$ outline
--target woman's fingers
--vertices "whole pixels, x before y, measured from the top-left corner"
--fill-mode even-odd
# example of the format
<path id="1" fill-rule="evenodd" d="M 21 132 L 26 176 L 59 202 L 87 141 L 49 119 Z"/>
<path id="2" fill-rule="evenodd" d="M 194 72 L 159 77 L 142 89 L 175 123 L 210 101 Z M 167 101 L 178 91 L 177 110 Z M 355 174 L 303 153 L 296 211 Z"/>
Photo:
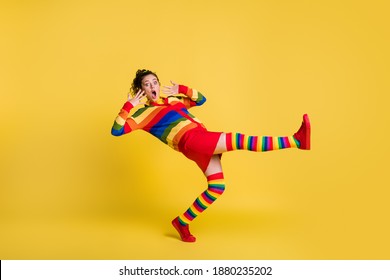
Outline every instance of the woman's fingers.
<path id="1" fill-rule="evenodd" d="M 135 97 L 139 99 L 142 99 L 144 97 L 145 93 L 146 92 L 140 89 L 137 93 Z"/>
<path id="2" fill-rule="evenodd" d="M 174 94 L 176 93 L 174 87 L 175 86 L 164 86 L 164 88 L 162 89 L 164 93 L 169 94 Z"/>

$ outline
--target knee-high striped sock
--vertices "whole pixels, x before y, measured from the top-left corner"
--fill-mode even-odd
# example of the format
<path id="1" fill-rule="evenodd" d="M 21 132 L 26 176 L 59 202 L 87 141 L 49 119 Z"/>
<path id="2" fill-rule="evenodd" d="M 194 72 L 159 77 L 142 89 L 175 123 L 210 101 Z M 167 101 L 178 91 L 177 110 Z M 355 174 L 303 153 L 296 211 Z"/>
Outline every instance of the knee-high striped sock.
<path id="1" fill-rule="evenodd" d="M 190 223 L 194 219 L 205 210 L 223 193 L 225 189 L 225 185 L 223 173 L 221 172 L 207 176 L 208 185 L 208 189 L 203 192 L 194 202 L 186 212 L 178 217 L 179 221 L 182 225 L 186 225 Z"/>
<path id="2" fill-rule="evenodd" d="M 245 150 L 260 152 L 276 150 L 288 148 L 299 148 L 299 142 L 292 136 L 281 137 L 261 136 L 262 137 L 256 136 L 247 136 L 243 134 L 239 133 L 226 133 L 226 146 L 228 151 L 236 150 L 240 149 Z"/>

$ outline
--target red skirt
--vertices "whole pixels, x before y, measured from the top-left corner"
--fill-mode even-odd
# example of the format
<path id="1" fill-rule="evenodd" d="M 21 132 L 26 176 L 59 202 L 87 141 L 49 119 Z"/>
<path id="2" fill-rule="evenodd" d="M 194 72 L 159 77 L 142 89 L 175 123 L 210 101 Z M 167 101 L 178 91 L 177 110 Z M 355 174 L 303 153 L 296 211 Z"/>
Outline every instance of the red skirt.
<path id="1" fill-rule="evenodd" d="M 205 172 L 207 168 L 211 158 L 213 155 L 221 134 L 223 132 L 209 132 L 203 128 L 199 127 L 190 130 L 185 133 L 182 137 L 178 145 L 179 151 L 183 153 L 186 157 L 192 160 L 200 167 L 203 172 Z"/>

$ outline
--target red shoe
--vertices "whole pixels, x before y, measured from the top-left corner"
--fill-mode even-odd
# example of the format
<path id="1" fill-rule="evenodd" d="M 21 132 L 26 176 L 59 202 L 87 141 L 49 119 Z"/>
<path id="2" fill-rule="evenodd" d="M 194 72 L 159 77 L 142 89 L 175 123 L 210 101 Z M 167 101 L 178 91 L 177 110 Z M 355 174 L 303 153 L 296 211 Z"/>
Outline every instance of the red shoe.
<path id="1" fill-rule="evenodd" d="M 310 137 L 311 131 L 310 121 L 307 114 L 304 114 L 303 117 L 303 121 L 301 126 L 297 132 L 293 135 L 295 139 L 299 141 L 300 144 L 299 149 L 310 150 L 310 141 L 311 135 Z"/>
<path id="2" fill-rule="evenodd" d="M 177 216 L 172 222 L 172 224 L 178 232 L 180 234 L 182 241 L 187 242 L 195 242 L 196 240 L 196 239 L 189 231 L 189 226 L 187 225 L 183 226 L 180 222 Z"/>

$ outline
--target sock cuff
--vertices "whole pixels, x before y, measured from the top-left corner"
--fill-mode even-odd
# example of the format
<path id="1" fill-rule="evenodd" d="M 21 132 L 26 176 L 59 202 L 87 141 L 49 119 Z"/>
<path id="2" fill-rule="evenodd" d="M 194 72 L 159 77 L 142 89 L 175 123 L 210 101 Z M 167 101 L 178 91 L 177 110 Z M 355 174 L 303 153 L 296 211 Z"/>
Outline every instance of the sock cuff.
<path id="1" fill-rule="evenodd" d="M 232 143 L 232 133 L 226 133 L 226 145 L 227 151 L 229 151 L 233 150 Z"/>
<path id="2" fill-rule="evenodd" d="M 219 173 L 212 174 L 208 176 L 207 177 L 207 181 L 215 180 L 220 179 L 224 179 L 224 177 L 223 172 L 219 172 Z"/>

